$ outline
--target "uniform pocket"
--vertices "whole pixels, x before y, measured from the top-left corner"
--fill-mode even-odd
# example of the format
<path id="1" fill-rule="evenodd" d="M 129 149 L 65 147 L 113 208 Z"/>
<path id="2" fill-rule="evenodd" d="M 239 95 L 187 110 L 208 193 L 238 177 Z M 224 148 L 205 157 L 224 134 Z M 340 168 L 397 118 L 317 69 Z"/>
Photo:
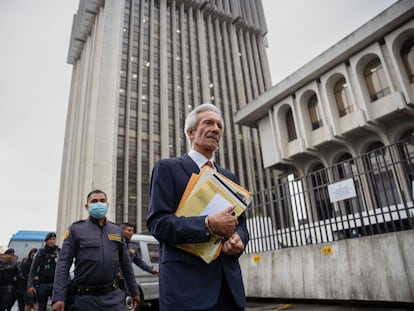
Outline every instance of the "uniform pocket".
<path id="1" fill-rule="evenodd" d="M 79 246 L 81 249 L 90 248 L 96 248 L 100 247 L 100 240 L 96 239 L 97 240 L 87 240 L 81 241 L 79 242 Z"/>

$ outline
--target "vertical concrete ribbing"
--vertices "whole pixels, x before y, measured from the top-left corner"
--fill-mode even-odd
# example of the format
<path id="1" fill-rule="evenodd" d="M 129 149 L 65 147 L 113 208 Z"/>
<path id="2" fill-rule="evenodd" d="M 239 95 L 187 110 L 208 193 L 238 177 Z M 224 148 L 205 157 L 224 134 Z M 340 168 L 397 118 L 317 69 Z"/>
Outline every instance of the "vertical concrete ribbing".
<path id="1" fill-rule="evenodd" d="M 225 139 L 220 146 L 219 164 L 236 172 L 239 176 L 243 185 L 250 187 L 255 184 L 254 173 L 258 164 L 257 153 L 251 150 L 258 142 L 252 143 L 251 131 L 243 130 L 243 141 L 240 140 L 240 127 L 232 124 L 233 116 L 236 110 L 246 104 L 246 92 L 254 85 L 258 94 L 263 88 L 264 71 L 257 65 L 262 62 L 253 58 L 262 57 L 262 47 L 250 46 L 261 44 L 254 40 L 261 40 L 253 32 L 254 25 L 247 25 L 254 20 L 258 20 L 257 16 L 246 17 L 246 4 L 241 5 L 239 1 L 221 0 L 216 8 L 208 4 L 201 12 L 195 1 L 175 1 L 161 0 L 159 15 L 155 14 L 155 1 L 131 0 L 131 13 L 135 3 L 141 5 L 141 20 L 151 24 L 145 31 L 149 38 L 149 45 L 144 40 L 144 27 L 139 32 L 137 98 L 138 103 L 137 114 L 138 124 L 142 117 L 142 96 L 148 94 L 143 92 L 143 83 L 148 83 L 149 95 L 145 100 L 149 108 L 149 132 L 143 133 L 141 126 L 137 126 L 136 140 L 137 146 L 137 211 L 128 210 L 129 180 L 129 142 L 130 84 L 128 84 L 127 95 L 124 167 L 124 220 L 135 213 L 137 214 L 137 230 L 140 230 L 143 203 L 140 199 L 142 194 L 141 184 L 149 177 L 141 175 L 142 167 L 142 152 L 148 152 L 149 158 L 148 164 L 150 172 L 157 157 L 170 157 L 170 144 L 175 143 L 175 154 L 181 155 L 182 125 L 177 124 L 194 106 L 206 101 L 211 101 L 211 95 L 214 94 L 216 103 L 222 111 L 225 119 L 226 129 Z M 86 111 L 91 103 L 95 105 L 89 113 L 96 117 L 96 123 L 89 123 L 93 128 L 89 130 L 83 128 L 85 141 L 80 141 L 86 144 L 87 136 L 92 140 L 93 148 L 87 152 L 82 145 L 75 147 L 73 158 L 78 159 L 93 154 L 93 160 L 85 162 L 78 161 L 71 167 L 85 166 L 72 174 L 73 184 L 79 186 L 74 196 L 81 197 L 76 204 L 77 209 L 83 202 L 84 191 L 99 183 L 100 178 L 106 178 L 110 190 L 104 189 L 113 200 L 110 205 L 115 209 L 117 136 L 118 119 L 120 57 L 122 45 L 123 1 L 108 0 L 101 4 L 100 11 L 92 29 L 92 35 L 86 38 L 81 57 L 76 62 L 83 62 L 88 44 L 98 45 L 90 48 L 90 61 L 94 65 L 82 64 L 95 69 L 79 72 L 79 76 L 87 77 L 87 83 L 97 87 L 92 90 L 79 88 L 79 100 L 84 103 L 78 106 L 79 110 Z M 246 48 L 252 52 L 256 77 L 249 75 L 243 76 L 238 46 L 247 44 L 239 33 L 251 32 L 251 39 Z M 102 140 L 98 134 L 100 122 L 107 122 L 115 117 L 107 131 L 106 142 L 112 145 L 100 155 Z M 156 53 L 154 44 L 157 21 L 160 26 L 160 44 L 159 75 L 155 75 Z M 169 35 L 172 35 L 172 61 L 173 69 L 169 68 L 168 51 L 165 47 Z M 160 141 L 155 133 L 155 117 L 160 112 Z M 176 134 L 172 143 L 169 131 L 172 116 Z M 110 85 L 107 73 L 111 73 L 112 84 L 117 86 L 110 92 L 105 85 Z M 159 94 L 155 94 L 154 79 L 160 79 Z M 153 105 L 156 95 L 160 95 L 159 112 Z M 232 24 L 229 16 L 238 17 L 244 22 Z M 108 53 L 104 51 L 104 45 L 111 41 L 113 45 Z M 173 101 L 169 104 L 168 88 L 173 88 Z M 144 82 L 142 70 L 149 70 L 149 78 Z M 143 58 L 144 48 L 149 48 L 149 59 Z M 154 144 L 160 142 L 161 154 L 157 154 Z M 99 169 L 106 159 L 108 167 L 99 173 Z M 148 142 L 149 150 L 142 149 L 142 141 Z M 178 84 L 183 98 L 177 101 Z M 130 37 L 129 44 L 129 62 L 133 41 Z M 97 40 L 95 32 L 101 34 L 103 43 Z M 144 9 L 151 13 L 149 19 L 144 16 Z M 83 127 L 87 124 L 86 120 L 74 127 Z M 108 21 L 118 21 L 118 29 Z M 131 38 L 134 31 L 134 24 L 130 23 Z M 210 41 L 216 38 L 215 44 L 207 41 L 206 30 Z M 167 25 L 168 12 L 173 20 Z M 101 104 L 101 98 L 113 102 Z M 247 14 L 261 14 L 257 8 L 256 13 L 247 11 Z M 110 59 L 113 61 L 102 63 L 101 59 Z M 127 77 L 129 82 L 132 74 L 129 70 Z M 173 104 L 173 116 L 168 112 Z M 175 29 L 178 25 L 181 33 L 177 34 Z M 182 73 L 178 81 L 177 69 Z M 175 13 L 179 14 L 175 25 Z M 213 82 L 213 92 L 209 87 Z M 176 47 L 177 39 L 181 42 Z M 149 62 L 149 69 L 144 63 Z M 109 135 L 109 128 L 114 130 Z M 82 218 L 80 210 L 78 218 Z M 252 2 L 248 6 L 256 5 Z M 180 60 L 175 59 L 178 54 Z"/>
<path id="2" fill-rule="evenodd" d="M 160 95 L 159 93 L 160 103 L 159 102 L 160 110 L 160 140 L 161 158 L 166 158 L 170 156 L 169 147 L 170 143 L 169 138 L 169 109 L 168 105 L 169 101 L 168 94 L 168 76 L 169 66 L 168 61 L 167 48 L 160 48 L 159 51 L 160 58 L 159 61 L 159 70 L 160 76 L 155 78 L 160 79 L 159 87 Z M 159 46 L 164 47 L 168 46 L 168 42 L 167 38 L 168 34 L 167 23 L 167 7 L 166 0 L 159 1 Z"/>

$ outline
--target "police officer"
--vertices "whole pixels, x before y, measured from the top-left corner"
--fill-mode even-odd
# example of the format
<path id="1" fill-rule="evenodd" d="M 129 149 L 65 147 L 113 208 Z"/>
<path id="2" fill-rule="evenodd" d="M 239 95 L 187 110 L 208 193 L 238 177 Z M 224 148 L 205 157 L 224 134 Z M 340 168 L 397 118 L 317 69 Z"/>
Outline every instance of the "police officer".
<path id="1" fill-rule="evenodd" d="M 4 311 L 10 308 L 15 298 L 15 284 L 19 276 L 19 270 L 17 265 L 14 260 L 14 249 L 10 248 L 4 254 L 0 255 L 0 311 Z"/>
<path id="2" fill-rule="evenodd" d="M 39 311 L 46 311 L 48 299 L 52 294 L 55 271 L 59 256 L 60 249 L 56 244 L 56 235 L 53 231 L 46 235 L 45 239 L 46 245 L 37 252 L 33 260 L 29 273 L 27 285 L 28 289 L 27 289 L 29 296 L 37 298 L 39 305 Z"/>
<path id="3" fill-rule="evenodd" d="M 29 252 L 27 258 L 23 259 L 20 267 L 21 273 L 21 291 L 25 290 L 23 296 L 24 308 L 20 310 L 28 311 L 32 311 L 32 307 L 34 311 L 38 311 L 38 305 L 37 301 L 34 301 L 34 297 L 30 296 L 28 292 L 27 291 L 27 284 L 31 266 L 32 263 L 36 253 L 38 252 L 38 248 L 32 248 Z"/>
<path id="4" fill-rule="evenodd" d="M 64 311 L 69 281 L 69 271 L 74 258 L 75 264 L 73 284 L 74 292 L 74 301 L 73 306 L 74 310 L 92 310 L 125 311 L 125 292 L 120 288 L 124 283 L 120 278 L 123 277 L 130 293 L 133 298 L 134 309 L 139 302 L 138 289 L 135 280 L 131 261 L 122 237 L 122 231 L 119 226 L 109 221 L 105 217 L 108 209 L 107 196 L 102 190 L 94 190 L 87 195 L 87 202 L 84 207 L 89 214 L 88 219 L 73 223 L 65 233 L 59 261 L 57 266 L 52 299 L 53 311 Z"/>
<path id="5" fill-rule="evenodd" d="M 132 236 L 134 233 L 134 228 L 132 224 L 128 223 L 123 223 L 122 222 L 121 227 L 123 229 L 123 233 L 127 246 L 129 252 L 131 257 L 132 262 L 143 270 L 151 274 L 158 274 L 158 270 L 156 266 L 150 266 L 139 256 L 139 252 L 134 248 L 132 244 L 130 244 L 130 240 Z"/>

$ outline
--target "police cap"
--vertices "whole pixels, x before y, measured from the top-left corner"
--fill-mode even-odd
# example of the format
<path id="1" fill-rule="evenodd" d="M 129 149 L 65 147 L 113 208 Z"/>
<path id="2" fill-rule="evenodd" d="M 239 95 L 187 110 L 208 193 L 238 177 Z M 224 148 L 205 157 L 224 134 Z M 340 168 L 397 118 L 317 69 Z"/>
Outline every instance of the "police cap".
<path id="1" fill-rule="evenodd" d="M 56 233 L 52 232 L 51 232 L 47 234 L 45 238 L 45 241 L 48 241 L 50 238 L 55 237 L 56 239 Z"/>

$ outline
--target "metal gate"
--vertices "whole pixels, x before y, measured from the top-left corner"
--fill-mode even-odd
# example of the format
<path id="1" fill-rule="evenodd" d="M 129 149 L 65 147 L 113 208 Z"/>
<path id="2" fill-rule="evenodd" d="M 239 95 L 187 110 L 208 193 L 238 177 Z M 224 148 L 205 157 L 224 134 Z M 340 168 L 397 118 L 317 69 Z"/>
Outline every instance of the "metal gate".
<path id="1" fill-rule="evenodd" d="M 354 158 L 349 158 L 331 167 L 318 170 L 306 176 L 300 177 L 289 176 L 288 180 L 270 189 L 255 194 L 252 206 L 246 210 L 247 222 L 251 238 L 246 249 L 246 253 L 273 250 L 282 248 L 329 242 L 338 240 L 405 230 L 413 229 L 414 215 L 413 199 L 414 185 L 414 136 L 410 138 L 391 145 L 376 149 Z"/>

